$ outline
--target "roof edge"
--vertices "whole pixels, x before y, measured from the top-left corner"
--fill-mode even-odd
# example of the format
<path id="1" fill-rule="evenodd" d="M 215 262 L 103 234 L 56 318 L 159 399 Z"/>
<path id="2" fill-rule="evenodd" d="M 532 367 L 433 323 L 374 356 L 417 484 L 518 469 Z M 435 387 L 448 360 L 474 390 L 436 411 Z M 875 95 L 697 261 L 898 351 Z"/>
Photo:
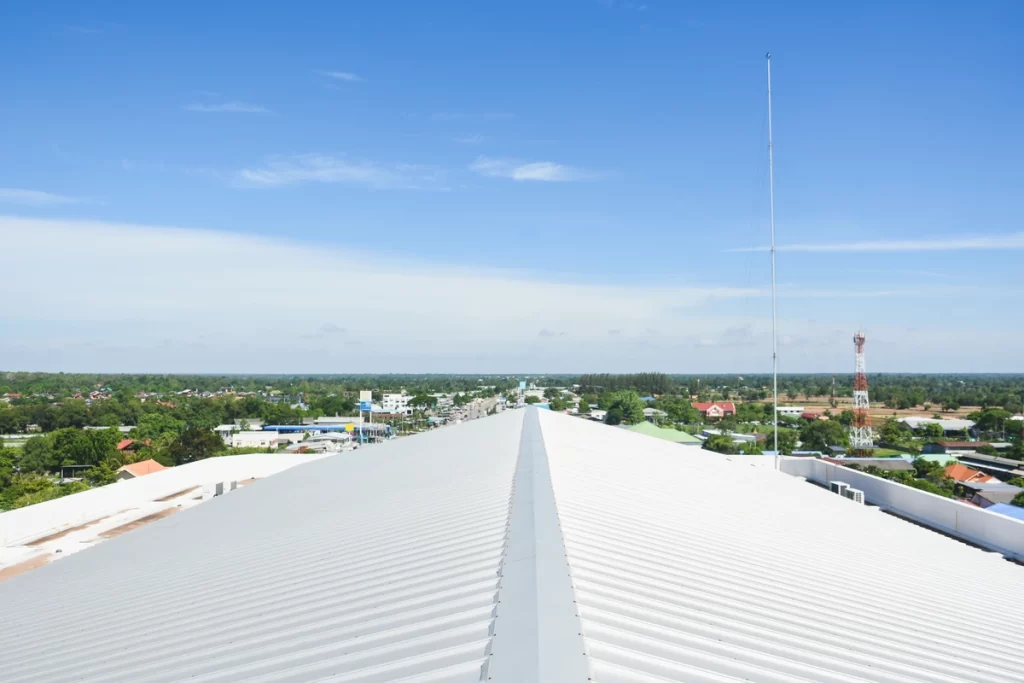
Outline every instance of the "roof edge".
<path id="1" fill-rule="evenodd" d="M 568 683 L 589 681 L 589 659 L 586 655 L 572 581 L 551 480 L 547 455 L 537 409 L 531 407 L 524 418 L 519 454 L 515 470 L 507 540 L 500 570 L 500 578 L 490 655 L 482 670 L 482 679 L 509 683 L 526 681 Z"/>

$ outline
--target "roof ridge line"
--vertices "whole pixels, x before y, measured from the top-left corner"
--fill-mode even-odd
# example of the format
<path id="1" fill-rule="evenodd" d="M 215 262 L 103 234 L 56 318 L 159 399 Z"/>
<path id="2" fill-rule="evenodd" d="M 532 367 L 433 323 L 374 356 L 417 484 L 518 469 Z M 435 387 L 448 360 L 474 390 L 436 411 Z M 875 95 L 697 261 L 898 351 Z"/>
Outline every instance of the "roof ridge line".
<path id="1" fill-rule="evenodd" d="M 481 680 L 511 683 L 576 683 L 590 680 L 590 666 L 584 643 L 567 556 L 551 480 L 547 454 L 537 408 L 528 408 L 524 417 L 519 452 L 513 482 L 507 537 L 499 572 L 499 582 L 489 655 L 483 667 Z"/>

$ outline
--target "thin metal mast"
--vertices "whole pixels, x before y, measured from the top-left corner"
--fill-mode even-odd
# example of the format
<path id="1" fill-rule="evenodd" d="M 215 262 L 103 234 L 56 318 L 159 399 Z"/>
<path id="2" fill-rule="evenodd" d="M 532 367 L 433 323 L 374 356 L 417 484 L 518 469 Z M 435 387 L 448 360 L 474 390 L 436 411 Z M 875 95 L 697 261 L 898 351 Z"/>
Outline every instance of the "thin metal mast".
<path id="1" fill-rule="evenodd" d="M 772 308 L 772 344 L 773 354 L 772 358 L 773 376 L 773 411 L 774 445 L 777 467 L 779 460 L 778 427 L 777 345 L 776 285 L 776 257 L 774 211 L 773 155 L 772 138 L 771 72 L 771 52 L 766 53 L 767 65 L 768 123 L 768 149 L 769 171 L 771 244 L 770 248 L 771 266 Z"/>

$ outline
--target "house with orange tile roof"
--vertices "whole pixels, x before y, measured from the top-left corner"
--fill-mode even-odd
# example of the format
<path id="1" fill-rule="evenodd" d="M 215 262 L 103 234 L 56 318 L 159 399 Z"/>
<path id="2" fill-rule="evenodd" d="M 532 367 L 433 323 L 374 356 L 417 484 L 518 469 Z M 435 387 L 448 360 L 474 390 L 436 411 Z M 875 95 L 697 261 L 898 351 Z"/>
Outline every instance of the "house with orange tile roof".
<path id="1" fill-rule="evenodd" d="M 150 474 L 163 470 L 168 469 L 155 460 L 150 459 L 122 466 L 117 471 L 117 480 L 131 479 Z"/>
<path id="2" fill-rule="evenodd" d="M 994 483 L 999 481 L 996 477 L 992 476 L 959 463 L 952 463 L 945 467 L 945 471 L 948 476 L 955 481 L 963 483 Z"/>

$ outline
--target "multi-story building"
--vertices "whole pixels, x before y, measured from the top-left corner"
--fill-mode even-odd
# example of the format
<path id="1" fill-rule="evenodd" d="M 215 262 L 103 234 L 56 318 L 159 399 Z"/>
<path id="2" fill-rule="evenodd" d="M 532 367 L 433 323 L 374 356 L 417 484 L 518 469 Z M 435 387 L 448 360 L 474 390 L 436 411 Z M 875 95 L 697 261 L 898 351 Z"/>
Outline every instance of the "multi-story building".
<path id="1" fill-rule="evenodd" d="M 412 414 L 413 410 L 408 404 L 412 397 L 403 392 L 401 393 L 387 393 L 383 394 L 381 406 L 381 412 L 391 414 Z"/>

